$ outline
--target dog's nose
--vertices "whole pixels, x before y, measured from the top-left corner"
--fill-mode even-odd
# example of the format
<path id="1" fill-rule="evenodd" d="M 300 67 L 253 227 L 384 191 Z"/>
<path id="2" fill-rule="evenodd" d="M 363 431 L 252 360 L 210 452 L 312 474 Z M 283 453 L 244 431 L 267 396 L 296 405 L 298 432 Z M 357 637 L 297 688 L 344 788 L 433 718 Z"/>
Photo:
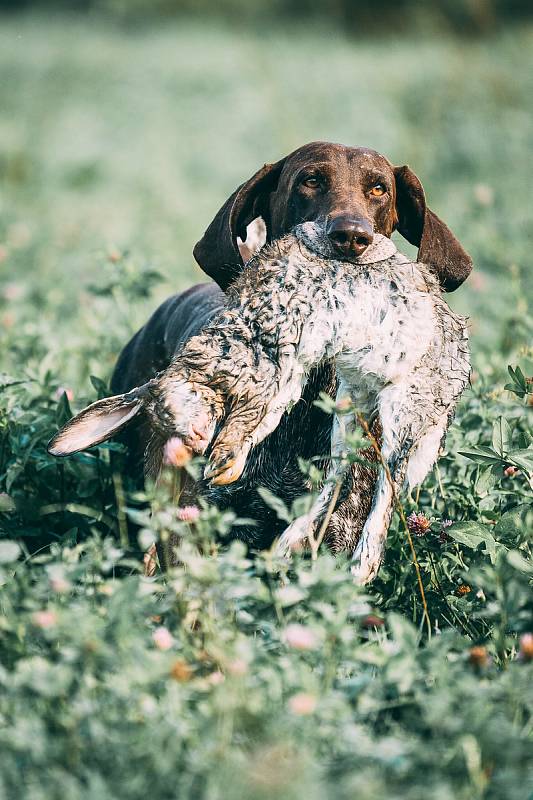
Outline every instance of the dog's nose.
<path id="1" fill-rule="evenodd" d="M 373 229 L 371 223 L 364 219 L 343 215 L 332 218 L 327 226 L 326 233 L 337 250 L 346 255 L 352 254 L 359 257 L 373 241 Z"/>

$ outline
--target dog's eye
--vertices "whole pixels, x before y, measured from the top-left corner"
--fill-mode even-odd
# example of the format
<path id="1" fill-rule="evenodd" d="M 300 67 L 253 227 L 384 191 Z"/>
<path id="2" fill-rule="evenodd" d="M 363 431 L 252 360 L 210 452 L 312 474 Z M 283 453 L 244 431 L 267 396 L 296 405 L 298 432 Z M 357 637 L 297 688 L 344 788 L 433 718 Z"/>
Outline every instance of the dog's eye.
<path id="1" fill-rule="evenodd" d="M 370 193 L 372 196 L 379 197 L 386 193 L 386 188 L 384 184 L 378 182 L 372 186 L 370 190 Z"/>
<path id="2" fill-rule="evenodd" d="M 320 183 L 319 177 L 311 175 L 303 179 L 302 184 L 303 185 L 309 188 L 310 188 L 314 189 L 319 187 Z"/>

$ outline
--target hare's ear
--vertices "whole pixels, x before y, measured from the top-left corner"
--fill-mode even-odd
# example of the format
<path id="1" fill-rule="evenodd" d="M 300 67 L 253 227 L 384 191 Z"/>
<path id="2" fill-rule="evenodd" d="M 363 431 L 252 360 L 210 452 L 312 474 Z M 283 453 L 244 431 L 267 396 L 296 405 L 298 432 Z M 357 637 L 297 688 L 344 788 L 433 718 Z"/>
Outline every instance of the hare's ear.
<path id="1" fill-rule="evenodd" d="M 48 444 L 48 452 L 54 456 L 63 457 L 89 448 L 105 441 L 120 432 L 144 407 L 148 393 L 148 384 L 124 394 L 102 399 L 93 403 L 66 423 Z"/>

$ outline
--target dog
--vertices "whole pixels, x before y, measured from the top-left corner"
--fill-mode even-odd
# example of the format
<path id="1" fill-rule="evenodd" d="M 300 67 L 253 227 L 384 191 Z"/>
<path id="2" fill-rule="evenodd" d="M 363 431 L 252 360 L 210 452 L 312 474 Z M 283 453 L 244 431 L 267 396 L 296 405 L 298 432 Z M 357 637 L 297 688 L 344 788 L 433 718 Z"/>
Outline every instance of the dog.
<path id="1" fill-rule="evenodd" d="M 200 284 L 165 301 L 121 352 L 110 384 L 113 394 L 123 394 L 149 381 L 169 365 L 175 353 L 226 307 L 226 292 L 244 267 L 238 244 L 246 243 L 248 226 L 260 217 L 264 223 L 268 243 L 282 236 L 303 221 L 322 222 L 338 257 L 362 255 L 376 233 L 389 237 L 395 229 L 419 249 L 417 258 L 430 266 L 444 291 L 453 291 L 466 279 L 472 268 L 471 259 L 449 229 L 428 207 L 420 179 L 406 166 L 394 167 L 388 159 L 371 149 L 320 142 L 305 145 L 279 161 L 262 167 L 227 199 L 194 249 L 194 255 L 200 266 L 216 283 Z M 264 486 L 287 504 L 310 489 L 309 480 L 301 471 L 297 460 L 325 456 L 319 465 L 327 468 L 332 418 L 314 404 L 321 392 L 336 396 L 336 378 L 333 365 L 325 363 L 311 372 L 302 397 L 290 415 L 284 414 L 277 428 L 251 453 L 246 472 L 239 481 L 223 486 L 187 480 L 182 496 L 184 502 L 193 502 L 199 495 L 222 509 L 233 508 L 239 516 L 254 519 L 255 525 L 240 525 L 234 532 L 254 548 L 267 548 L 283 531 L 283 524 L 257 493 L 257 486 Z M 375 477 L 373 471 L 356 464 L 341 493 L 341 500 L 329 523 L 328 536 L 334 542 L 358 541 L 358 521 L 369 515 Z M 128 449 L 126 471 L 137 484 L 142 479 L 144 454 L 152 433 L 148 419 L 141 414 L 124 431 L 122 438 Z"/>

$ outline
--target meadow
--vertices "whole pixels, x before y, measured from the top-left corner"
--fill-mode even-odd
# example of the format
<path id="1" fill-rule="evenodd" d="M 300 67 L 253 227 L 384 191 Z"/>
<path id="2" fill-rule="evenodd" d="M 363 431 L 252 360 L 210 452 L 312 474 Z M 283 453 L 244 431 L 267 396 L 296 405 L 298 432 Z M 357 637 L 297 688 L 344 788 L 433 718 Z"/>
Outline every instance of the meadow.
<path id="1" fill-rule="evenodd" d="M 533 796 L 533 450 L 530 419 L 533 411 L 531 145 L 533 138 L 533 28 L 527 25 L 475 40 L 429 37 L 359 39 L 319 27 L 249 27 L 187 20 L 129 25 L 100 17 L 40 16 L 34 13 L 0 16 L 0 796 L 9 800 L 181 798 L 220 800 L 343 798 L 417 800 L 531 800 Z M 73 411 L 104 394 L 121 347 L 164 297 L 203 279 L 191 249 L 225 198 L 262 164 L 316 138 L 369 146 L 414 169 L 424 184 L 431 207 L 449 224 L 474 259 L 475 272 L 449 303 L 469 316 L 474 372 L 440 461 L 419 492 L 403 499 L 408 530 L 396 514 L 380 578 L 364 589 L 354 586 L 345 563 L 321 552 L 316 563 L 301 557 L 288 566 L 269 553 L 251 554 L 229 536 L 235 517 L 204 506 L 183 515 L 160 491 L 134 495 L 108 464 L 112 443 L 59 463 L 46 454 L 46 441 Z M 165 575 L 143 577 L 142 552 L 155 537 L 182 532 L 181 567 Z M 141 527 L 138 538 L 128 534 L 127 514 Z M 409 538 L 415 548 L 422 586 L 420 591 Z"/>

